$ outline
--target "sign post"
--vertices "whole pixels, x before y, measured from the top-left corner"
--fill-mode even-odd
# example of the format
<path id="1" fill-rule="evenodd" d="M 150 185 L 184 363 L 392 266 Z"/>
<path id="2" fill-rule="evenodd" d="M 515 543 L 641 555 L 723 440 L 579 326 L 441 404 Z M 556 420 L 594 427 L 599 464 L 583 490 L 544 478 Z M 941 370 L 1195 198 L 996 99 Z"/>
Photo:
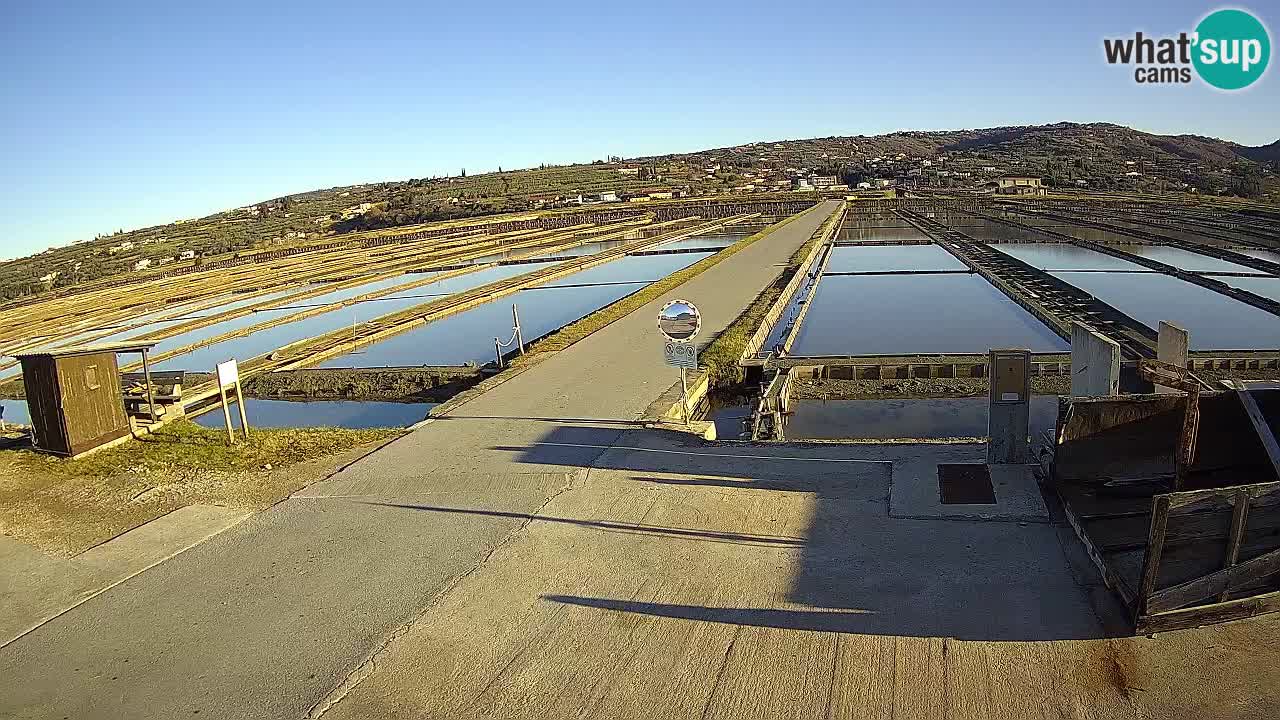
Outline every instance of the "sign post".
<path id="1" fill-rule="evenodd" d="M 234 436 L 232 422 L 229 407 L 229 392 L 233 392 L 238 405 L 242 434 L 247 442 L 249 428 L 238 371 L 238 365 L 236 360 L 232 359 L 216 365 L 216 372 L 224 419 L 229 444 L 234 444 Z"/>
<path id="2" fill-rule="evenodd" d="M 667 340 L 664 346 L 664 359 L 667 364 L 679 368 L 682 388 L 681 402 L 683 422 L 687 425 L 689 421 L 688 392 L 685 369 L 696 369 L 698 365 L 697 347 L 690 341 L 700 332 L 701 322 L 700 312 L 694 304 L 684 300 L 674 300 L 665 304 L 658 314 L 658 329 Z"/>

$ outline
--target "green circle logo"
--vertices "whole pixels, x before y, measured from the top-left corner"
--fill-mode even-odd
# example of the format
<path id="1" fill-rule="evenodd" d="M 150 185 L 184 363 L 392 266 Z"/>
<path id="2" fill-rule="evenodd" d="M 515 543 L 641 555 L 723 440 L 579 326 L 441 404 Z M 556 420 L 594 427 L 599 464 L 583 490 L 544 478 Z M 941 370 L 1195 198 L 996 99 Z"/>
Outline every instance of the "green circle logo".
<path id="1" fill-rule="evenodd" d="M 1221 9 L 1205 17 L 1196 28 L 1197 38 L 1192 60 L 1199 75 L 1209 85 L 1224 90 L 1238 90 L 1249 86 L 1262 76 L 1268 64 L 1270 53 L 1270 38 L 1264 25 L 1250 13 L 1236 9 Z"/>

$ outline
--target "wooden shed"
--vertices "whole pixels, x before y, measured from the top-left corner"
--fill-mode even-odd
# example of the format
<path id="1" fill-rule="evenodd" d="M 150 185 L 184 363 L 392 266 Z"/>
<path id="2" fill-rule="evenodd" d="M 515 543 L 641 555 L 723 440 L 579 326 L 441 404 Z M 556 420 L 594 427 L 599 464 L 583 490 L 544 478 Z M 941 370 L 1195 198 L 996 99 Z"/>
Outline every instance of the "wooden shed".
<path id="1" fill-rule="evenodd" d="M 19 355 L 35 445 L 43 451 L 63 456 L 74 457 L 131 434 L 131 425 L 124 406 L 117 354 L 139 352 L 145 357 L 155 343 L 126 343 L 65 347 Z"/>

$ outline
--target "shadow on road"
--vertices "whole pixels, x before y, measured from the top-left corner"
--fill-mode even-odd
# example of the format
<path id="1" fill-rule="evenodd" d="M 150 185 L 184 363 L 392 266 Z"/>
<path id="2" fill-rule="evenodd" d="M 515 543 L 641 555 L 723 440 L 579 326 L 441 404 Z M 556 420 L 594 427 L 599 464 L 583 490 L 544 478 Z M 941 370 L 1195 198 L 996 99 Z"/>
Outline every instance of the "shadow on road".
<path id="1" fill-rule="evenodd" d="M 783 607 L 744 608 L 634 602 L 624 599 L 547 594 L 548 601 L 666 617 L 796 629 L 1010 641 L 1096 638 L 1105 636 L 1084 590 L 1074 580 L 1053 525 L 889 518 L 888 497 L 894 460 L 917 460 L 921 457 L 975 451 L 935 446 L 771 445 L 721 445 L 662 431 L 563 425 L 549 428 L 535 443 L 490 448 L 517 454 L 517 462 L 537 465 L 577 466 L 618 471 L 639 487 L 662 488 L 666 495 L 660 502 L 713 508 L 735 489 L 745 492 L 742 503 L 761 502 L 759 492 L 807 493 L 815 499 L 803 536 L 780 543 L 764 541 L 751 527 L 706 531 L 693 528 L 639 528 L 597 519 L 551 518 L 547 520 L 617 531 L 661 533 L 676 541 L 708 536 L 774 548 L 799 555 L 785 571 L 789 573 Z M 760 563 L 777 562 L 777 554 L 761 555 Z M 473 512 L 464 508 L 434 508 L 443 512 Z"/>
<path id="2" fill-rule="evenodd" d="M 767 545 L 800 547 L 804 541 L 800 538 L 743 533 L 733 533 L 668 527 L 640 524 L 576 519 L 499 511 L 400 503 L 369 502 L 365 504 L 429 512 L 510 518 L 542 522 L 561 523 L 627 534 L 662 535 L 697 541 L 706 541 L 745 545 Z"/>

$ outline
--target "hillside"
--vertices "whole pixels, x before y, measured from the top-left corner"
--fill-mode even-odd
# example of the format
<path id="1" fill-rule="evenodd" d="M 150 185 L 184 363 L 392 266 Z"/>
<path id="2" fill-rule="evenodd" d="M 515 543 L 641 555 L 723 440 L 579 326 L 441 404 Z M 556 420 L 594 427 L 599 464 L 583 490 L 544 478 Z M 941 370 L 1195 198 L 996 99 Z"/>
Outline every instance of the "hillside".
<path id="1" fill-rule="evenodd" d="M 1059 124 L 947 131 L 904 131 L 875 136 L 846 136 L 753 143 L 698 152 L 496 172 L 333 188 L 277 198 L 199 218 L 103 236 L 0 264 L 0 302 L 129 272 L 153 272 L 162 265 L 181 261 L 184 253 L 200 257 L 293 245 L 353 232 L 374 232 L 411 224 L 494 213 L 567 206 L 586 201 L 593 193 L 616 193 L 619 198 L 666 190 L 688 195 L 788 190 L 798 176 L 835 176 L 851 186 L 868 180 L 908 190 L 923 187 L 975 188 L 996 175 L 1011 173 L 1043 176 L 1049 185 L 1091 190 L 1176 191 L 1236 195 L 1280 203 L 1280 141 L 1258 148 L 1196 135 L 1156 135 L 1113 124 Z"/>
<path id="2" fill-rule="evenodd" d="M 875 136 L 848 136 L 756 143 L 688 154 L 663 157 L 697 163 L 730 161 L 751 166 L 818 167 L 833 171 L 851 169 L 867 176 L 888 174 L 919 165 L 918 160 L 941 161 L 954 171 L 944 177 L 970 178 L 993 166 L 999 172 L 1018 172 L 1045 176 L 1053 184 L 1084 186 L 1093 189 L 1190 190 L 1217 195 L 1242 190 L 1232 176 L 1269 174 L 1274 182 L 1275 167 L 1266 167 L 1280 161 L 1280 142 L 1255 148 L 1213 138 L 1191 135 L 1156 135 L 1113 124 L 1060 123 L 1041 126 L 1018 126 L 956 131 L 908 131 Z"/>

